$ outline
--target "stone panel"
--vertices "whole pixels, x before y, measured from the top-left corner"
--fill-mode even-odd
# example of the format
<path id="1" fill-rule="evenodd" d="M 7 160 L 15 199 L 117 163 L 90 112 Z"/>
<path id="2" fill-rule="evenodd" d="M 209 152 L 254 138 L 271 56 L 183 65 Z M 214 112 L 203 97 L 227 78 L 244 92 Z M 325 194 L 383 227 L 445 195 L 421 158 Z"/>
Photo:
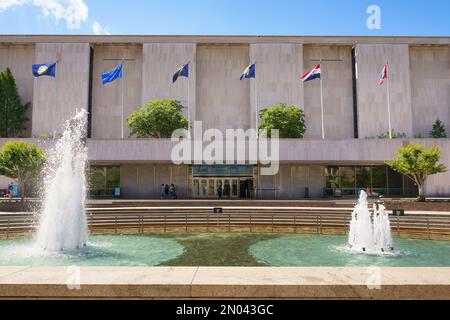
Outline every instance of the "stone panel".
<path id="1" fill-rule="evenodd" d="M 33 114 L 32 135 L 60 133 L 66 120 L 73 116 L 77 109 L 87 109 L 88 105 L 89 71 L 89 57 L 90 51 L 88 43 L 37 43 L 35 63 L 53 63 L 57 61 L 57 78 L 43 76 L 34 80 Z"/>
<path id="2" fill-rule="evenodd" d="M 413 129 L 414 135 L 428 136 L 436 119 L 440 119 L 446 126 L 447 132 L 450 135 L 450 45 L 443 47 L 410 47 L 411 88 L 412 94 L 412 103 Z"/>
<path id="3" fill-rule="evenodd" d="M 409 49 L 407 44 L 356 44 L 357 78 L 358 122 L 359 138 L 373 137 L 382 133 L 388 132 L 387 84 L 379 86 L 378 83 L 384 64 L 389 61 L 389 80 L 391 119 L 392 129 L 396 132 L 405 133 L 408 137 L 412 136 L 411 82 L 410 79 L 410 72 Z"/>
<path id="4" fill-rule="evenodd" d="M 251 124 L 249 108 L 250 102 L 250 83 L 254 79 L 242 81 L 239 80 L 240 76 L 244 70 L 249 64 L 249 45 L 197 45 L 197 106 L 196 119 L 203 121 L 203 129 L 214 128 L 222 130 L 236 128 L 248 129 Z"/>
<path id="5" fill-rule="evenodd" d="M 250 62 L 256 62 L 256 80 L 252 79 L 250 89 L 250 102 L 251 126 L 255 127 L 255 101 L 257 98 L 258 111 L 282 102 L 304 108 L 303 95 L 303 84 L 300 80 L 300 76 L 303 71 L 303 45 L 299 44 L 250 44 Z M 253 82 L 256 82 L 256 89 Z"/>
<path id="6" fill-rule="evenodd" d="M 179 43 L 170 44 L 150 43 L 143 43 L 143 50 L 142 81 L 142 95 L 141 104 L 145 105 L 148 100 L 174 98 L 181 102 L 185 108 L 184 113 L 186 117 L 189 109 L 190 111 L 190 117 L 191 123 L 195 118 L 195 114 L 196 74 L 196 45 Z M 179 78 L 176 83 L 172 83 L 172 76 L 182 65 L 189 62 L 189 78 Z"/>
<path id="7" fill-rule="evenodd" d="M 323 94 L 324 104 L 324 130 L 326 139 L 345 139 L 354 138 L 353 119 L 352 59 L 350 46 L 324 46 L 304 45 L 304 72 L 308 71 L 315 67 L 319 63 L 318 59 L 329 60 L 341 60 L 339 61 L 322 61 L 322 67 Z M 305 83 L 304 88 L 304 99 L 307 130 L 305 136 L 307 138 L 322 138 L 321 119 L 320 80 L 315 80 Z"/>
<path id="8" fill-rule="evenodd" d="M 92 123 L 92 137 L 106 139 L 121 138 L 122 100 L 122 84 L 124 87 L 124 98 L 123 96 L 124 108 L 123 115 L 124 138 L 128 138 L 129 134 L 127 119 L 132 112 L 138 109 L 141 105 L 142 67 L 142 45 L 122 45 L 94 45 L 93 92 Z M 103 85 L 101 81 L 101 74 L 114 69 L 122 62 L 114 59 L 133 59 L 124 62 L 124 76 L 123 80 L 119 79 L 109 84 Z"/>

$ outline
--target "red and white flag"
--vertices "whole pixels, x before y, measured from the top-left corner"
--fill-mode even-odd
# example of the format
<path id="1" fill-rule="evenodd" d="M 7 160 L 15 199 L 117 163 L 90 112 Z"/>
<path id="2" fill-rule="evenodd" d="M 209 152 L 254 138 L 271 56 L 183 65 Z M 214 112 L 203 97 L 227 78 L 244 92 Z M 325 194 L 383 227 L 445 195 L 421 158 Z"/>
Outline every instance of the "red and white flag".
<path id="1" fill-rule="evenodd" d="M 380 87 L 384 82 L 386 78 L 387 80 L 388 78 L 388 64 L 386 63 L 383 68 L 379 82 Z"/>
<path id="2" fill-rule="evenodd" d="M 307 72 L 301 76 L 301 81 L 305 82 L 308 81 L 321 78 L 321 64 L 318 64 L 315 68 Z"/>

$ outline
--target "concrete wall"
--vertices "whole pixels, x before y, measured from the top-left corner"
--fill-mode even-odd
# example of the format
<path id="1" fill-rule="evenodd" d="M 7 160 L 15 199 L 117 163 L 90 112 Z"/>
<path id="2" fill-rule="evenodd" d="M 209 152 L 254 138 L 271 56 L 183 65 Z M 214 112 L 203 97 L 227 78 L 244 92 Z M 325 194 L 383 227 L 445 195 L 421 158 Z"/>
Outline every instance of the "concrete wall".
<path id="1" fill-rule="evenodd" d="M 342 139 L 353 138 L 354 134 L 353 121 L 353 112 L 352 65 L 351 46 L 322 46 L 304 45 L 304 72 L 299 75 L 298 78 L 305 72 L 311 69 L 319 63 L 318 59 L 329 60 L 342 60 L 340 61 L 322 61 L 322 67 L 324 108 L 324 117 L 325 139 Z M 320 89 L 320 81 L 316 80 L 305 83 L 304 88 L 304 100 L 307 130 L 305 136 L 308 138 L 321 138 L 321 112 Z M 297 80 L 295 85 L 299 85 Z"/>
<path id="2" fill-rule="evenodd" d="M 92 137 L 100 139 L 112 139 L 121 137 L 122 123 L 122 84 L 124 87 L 124 115 L 123 120 L 124 138 L 129 137 L 129 131 L 127 123 L 127 119 L 132 112 L 138 109 L 141 105 L 142 71 L 142 45 L 122 45 L 94 45 L 93 91 L 92 122 Z M 133 59 L 132 61 L 124 61 L 124 78 L 105 85 L 101 83 L 101 74 L 114 69 L 120 64 L 120 60 L 113 59 Z"/>
<path id="3" fill-rule="evenodd" d="M 324 167 L 319 165 L 309 165 L 287 164 L 281 164 L 279 173 L 275 177 L 275 184 L 279 189 L 278 198 L 285 199 L 299 199 L 305 197 L 305 188 L 309 188 L 309 197 L 316 198 L 323 196 L 324 178 Z"/>
<path id="4" fill-rule="evenodd" d="M 186 198 L 188 195 L 188 166 L 175 166 L 171 164 L 125 164 L 121 166 L 121 182 L 123 189 L 123 195 L 125 198 L 148 199 L 157 199 L 160 195 L 160 184 L 175 184 L 177 192 L 178 198 Z"/>
<path id="5" fill-rule="evenodd" d="M 192 122 L 195 118 L 196 102 L 196 44 L 171 44 L 149 43 L 144 43 L 143 48 L 142 83 L 142 95 L 141 104 L 144 105 L 150 100 L 164 98 L 174 98 L 180 101 L 186 109 L 183 112 L 186 117 L 189 109 L 190 113 L 190 119 Z M 172 83 L 172 76 L 182 65 L 189 62 L 189 78 L 179 78 L 176 83 Z"/>
<path id="6" fill-rule="evenodd" d="M 295 105 L 300 108 L 304 109 L 303 84 L 299 79 L 299 75 L 303 73 L 303 45 L 299 44 L 251 44 L 249 52 L 250 56 L 250 62 L 256 62 L 256 79 L 252 79 L 250 85 L 250 103 L 251 127 L 255 127 L 256 120 L 255 115 L 255 104 L 257 99 L 258 110 L 266 108 L 282 102 Z M 253 84 L 256 81 L 257 87 Z"/>
<path id="7" fill-rule="evenodd" d="M 446 124 L 447 132 L 450 133 L 450 102 L 450 46 L 445 47 L 410 47 L 409 54 L 410 52 L 411 84 L 412 98 L 413 132 L 415 136 L 420 134 L 424 137 L 428 137 L 434 123 L 438 118 Z"/>
<path id="8" fill-rule="evenodd" d="M 197 92 L 196 102 L 197 104 L 196 119 L 203 121 L 203 129 L 214 128 L 223 130 L 228 129 L 239 128 L 248 129 L 251 125 L 250 112 L 249 108 L 250 104 L 250 84 L 253 80 L 240 81 L 239 78 L 243 71 L 249 64 L 249 49 L 248 45 L 197 45 L 197 84 L 196 88 Z"/>
<path id="9" fill-rule="evenodd" d="M 358 120 L 359 138 L 373 137 L 382 133 L 388 132 L 387 91 L 386 83 L 382 86 L 378 85 L 383 66 L 388 60 L 390 65 L 390 77 L 389 77 L 391 116 L 392 129 L 396 132 L 404 133 L 409 137 L 413 136 L 412 123 L 411 92 L 410 69 L 409 49 L 407 44 L 356 44 L 357 80 Z"/>
<path id="10" fill-rule="evenodd" d="M 33 135 L 60 133 L 63 125 L 65 121 L 74 115 L 76 109 L 87 109 L 88 105 L 89 69 L 89 44 L 85 43 L 74 44 L 70 43 L 38 43 L 36 46 L 36 63 L 52 63 L 58 60 L 57 69 L 57 77 L 42 77 L 34 79 L 33 118 L 32 131 Z"/>
<path id="11" fill-rule="evenodd" d="M 18 92 L 23 103 L 32 102 L 33 100 L 33 94 L 34 78 L 32 74 L 32 66 L 35 61 L 35 44 L 19 45 L 12 45 L 0 44 L 0 72 L 3 72 L 6 68 L 10 68 L 16 81 Z M 29 119 L 26 125 L 26 129 L 23 133 L 23 136 L 28 137 L 31 135 L 32 118 L 32 105 L 26 114 Z"/>

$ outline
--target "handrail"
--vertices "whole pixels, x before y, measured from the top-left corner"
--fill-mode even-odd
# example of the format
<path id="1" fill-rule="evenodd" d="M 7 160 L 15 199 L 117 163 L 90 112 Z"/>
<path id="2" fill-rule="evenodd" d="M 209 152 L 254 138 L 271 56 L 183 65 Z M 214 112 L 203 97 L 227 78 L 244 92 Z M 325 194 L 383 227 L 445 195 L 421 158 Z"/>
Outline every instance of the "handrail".
<path id="1" fill-rule="evenodd" d="M 318 234 L 325 234 L 329 232 L 347 233 L 350 213 L 337 213 L 321 214 L 321 212 L 288 212 L 276 214 L 258 213 L 227 213 L 217 214 L 204 212 L 200 213 L 172 213 L 125 210 L 121 212 L 87 212 L 87 220 L 90 233 L 98 233 L 110 231 L 117 234 L 121 229 L 136 228 L 140 234 L 149 231 L 167 232 L 172 230 L 189 232 L 192 228 L 203 228 L 207 231 L 219 229 L 230 232 L 234 229 L 247 230 L 251 232 L 257 232 L 258 228 L 272 232 L 282 231 L 291 232 L 314 232 Z M 422 234 L 425 238 L 430 239 L 439 236 L 450 239 L 450 216 L 431 216 L 407 215 L 391 217 L 391 227 L 394 235 L 400 236 L 404 233 L 413 233 Z M 17 235 L 34 232 L 39 218 L 35 215 L 22 213 L 0 215 L 0 237 L 9 238 L 13 235 Z"/>

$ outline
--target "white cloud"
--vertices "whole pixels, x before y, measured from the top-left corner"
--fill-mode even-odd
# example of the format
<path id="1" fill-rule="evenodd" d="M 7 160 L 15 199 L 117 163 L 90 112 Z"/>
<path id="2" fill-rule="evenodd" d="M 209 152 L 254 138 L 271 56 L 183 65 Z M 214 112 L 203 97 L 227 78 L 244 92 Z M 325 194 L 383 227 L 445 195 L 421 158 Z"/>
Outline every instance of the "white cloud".
<path id="1" fill-rule="evenodd" d="M 109 35 L 111 34 L 108 26 L 103 27 L 98 21 L 94 21 L 92 29 L 94 33 L 94 34 L 99 35 Z"/>
<path id="2" fill-rule="evenodd" d="M 0 11 L 3 11 L 13 6 L 21 5 L 28 1 L 29 0 L 0 0 Z"/>
<path id="3" fill-rule="evenodd" d="M 20 6 L 26 4 L 30 4 L 41 8 L 43 15 L 53 17 L 56 21 L 65 20 L 68 29 L 80 29 L 82 23 L 86 21 L 88 17 L 88 8 L 86 4 L 83 0 L 0 0 L 0 12 L 8 9 L 14 6 Z"/>

